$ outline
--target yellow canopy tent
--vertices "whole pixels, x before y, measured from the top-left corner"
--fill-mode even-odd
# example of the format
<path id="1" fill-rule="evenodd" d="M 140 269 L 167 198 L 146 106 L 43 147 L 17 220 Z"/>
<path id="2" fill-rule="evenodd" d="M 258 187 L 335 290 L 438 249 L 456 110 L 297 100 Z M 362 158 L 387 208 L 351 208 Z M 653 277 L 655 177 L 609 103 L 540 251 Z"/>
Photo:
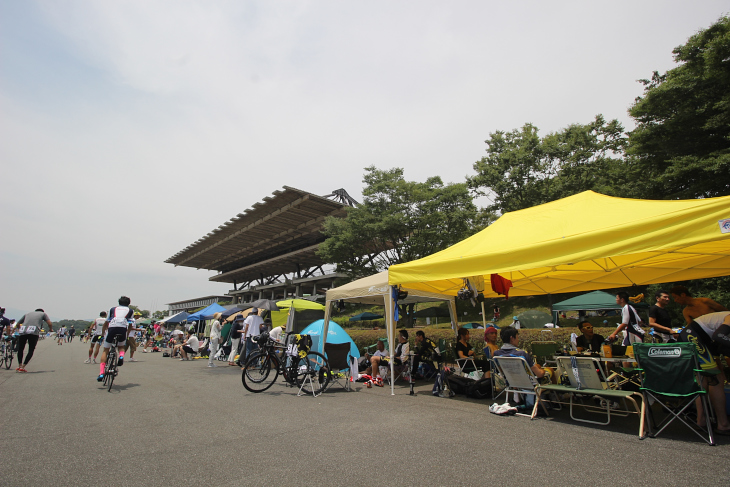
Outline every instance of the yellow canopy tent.
<path id="1" fill-rule="evenodd" d="M 485 297 L 498 297 L 490 284 L 491 274 L 497 274 L 512 281 L 509 296 L 520 296 L 584 291 L 730 275 L 730 197 L 689 200 L 640 200 L 611 197 L 589 191 L 534 207 L 505 214 L 486 229 L 442 251 L 418 260 L 389 267 L 389 283 L 434 292 L 455 295 L 464 284 L 464 278 L 473 277 L 480 291 L 483 285 Z"/>
<path id="2" fill-rule="evenodd" d="M 317 319 L 322 319 L 324 312 L 324 305 L 311 301 L 303 299 L 288 299 L 275 302 L 277 306 L 281 311 L 274 311 L 270 312 L 273 327 L 282 326 L 286 325 L 287 331 L 299 331 Z M 306 323 L 302 322 L 296 326 L 296 312 L 303 312 L 306 310 L 312 310 L 322 312 L 320 313 L 310 313 L 306 320 Z M 298 327 L 298 330 L 293 329 Z"/>

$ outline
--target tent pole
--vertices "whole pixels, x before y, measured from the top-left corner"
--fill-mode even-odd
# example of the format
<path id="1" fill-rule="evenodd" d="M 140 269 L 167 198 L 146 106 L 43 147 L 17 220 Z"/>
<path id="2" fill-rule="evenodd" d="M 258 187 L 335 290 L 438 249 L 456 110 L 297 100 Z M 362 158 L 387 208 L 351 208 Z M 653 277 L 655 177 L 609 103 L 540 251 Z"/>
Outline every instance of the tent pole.
<path id="1" fill-rule="evenodd" d="M 333 301 L 326 301 L 325 306 L 324 321 L 323 326 L 321 344 L 322 342 L 321 351 L 322 355 L 325 355 L 324 351 L 325 349 L 325 344 L 327 339 L 328 333 L 328 328 L 331 306 Z"/>
<path id="2" fill-rule="evenodd" d="M 481 304 L 481 308 L 483 321 L 483 325 L 486 330 L 486 318 L 484 302 L 482 299 Z"/>
<path id="3" fill-rule="evenodd" d="M 393 347 L 395 336 L 394 329 L 395 325 L 394 320 L 394 305 L 392 297 L 392 292 L 389 291 L 386 298 L 386 310 L 387 314 L 386 319 L 386 327 L 389 344 L 390 363 L 391 391 L 391 395 L 395 395 L 394 390 L 394 364 Z"/>

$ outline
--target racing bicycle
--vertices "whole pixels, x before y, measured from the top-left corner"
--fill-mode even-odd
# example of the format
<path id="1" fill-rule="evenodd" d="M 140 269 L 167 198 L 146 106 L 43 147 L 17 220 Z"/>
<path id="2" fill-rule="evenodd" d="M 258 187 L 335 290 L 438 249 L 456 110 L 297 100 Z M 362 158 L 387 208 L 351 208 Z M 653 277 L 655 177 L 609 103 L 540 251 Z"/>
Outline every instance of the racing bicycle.
<path id="1" fill-rule="evenodd" d="M 118 373 L 118 351 L 117 347 L 118 339 L 118 335 L 113 337 L 113 342 L 108 352 L 107 357 L 103 382 L 103 386 L 108 386 L 108 392 L 110 392 L 113 384 L 114 379 Z"/>
<path id="2" fill-rule="evenodd" d="M 0 367 L 3 363 L 6 369 L 10 369 L 12 365 L 13 359 L 13 347 L 12 338 L 9 336 L 3 336 L 2 343 L 2 353 L 0 356 Z"/>
<path id="3" fill-rule="evenodd" d="M 299 388 L 298 396 L 304 393 L 316 396 L 322 393 L 326 388 L 330 378 L 328 361 L 322 354 L 310 350 L 311 346 L 311 339 L 310 335 L 287 334 L 286 347 L 280 344 L 270 338 L 268 332 L 264 332 L 255 339 L 260 348 L 252 353 L 246 360 L 242 374 L 242 384 L 248 391 L 256 393 L 263 392 L 270 388 L 281 373 L 288 386 Z"/>

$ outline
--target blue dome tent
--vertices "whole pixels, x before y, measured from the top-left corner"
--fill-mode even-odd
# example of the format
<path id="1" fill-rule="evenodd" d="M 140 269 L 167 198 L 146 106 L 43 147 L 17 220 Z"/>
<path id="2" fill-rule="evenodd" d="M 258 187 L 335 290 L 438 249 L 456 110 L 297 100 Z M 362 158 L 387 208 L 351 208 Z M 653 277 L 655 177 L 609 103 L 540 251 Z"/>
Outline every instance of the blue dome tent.
<path id="1" fill-rule="evenodd" d="M 351 346 L 350 351 L 351 356 L 357 358 L 361 357 L 359 351 L 355 343 L 343 328 L 334 321 L 329 321 L 327 336 L 327 342 L 337 344 L 350 342 Z M 312 323 L 302 330 L 301 334 L 312 335 L 312 350 L 322 353 L 321 339 L 324 320 L 320 319 Z"/>

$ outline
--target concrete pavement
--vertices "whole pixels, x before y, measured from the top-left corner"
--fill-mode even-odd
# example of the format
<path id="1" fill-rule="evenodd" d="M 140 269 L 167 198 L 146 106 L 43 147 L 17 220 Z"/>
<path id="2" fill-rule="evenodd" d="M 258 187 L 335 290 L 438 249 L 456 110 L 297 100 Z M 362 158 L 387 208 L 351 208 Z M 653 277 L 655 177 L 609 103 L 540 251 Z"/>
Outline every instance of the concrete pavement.
<path id="1" fill-rule="evenodd" d="M 417 396 L 409 396 L 407 386 L 398 386 L 393 397 L 388 387 L 369 389 L 358 383 L 350 394 L 337 387 L 319 397 L 297 397 L 294 389 L 284 387 L 281 379 L 266 393 L 250 394 L 242 386 L 238 367 L 206 368 L 206 360 L 182 362 L 154 353 L 136 355 L 140 362 L 124 364 L 110 394 L 94 380 L 99 366 L 83 364 L 88 346 L 76 342 L 59 346 L 49 338 L 40 342 L 26 374 L 0 369 L 0 485 L 88 486 L 101 484 L 130 486 L 209 485 L 326 485 L 371 486 L 376 483 L 459 485 L 535 483 L 553 485 L 630 485 L 641 481 L 664 485 L 727 483 L 729 474 L 730 438 L 718 437 L 718 446 L 711 447 L 676 427 L 664 438 L 638 440 L 638 417 L 617 418 L 606 428 L 572 422 L 566 411 L 552 413 L 551 418 L 532 421 L 523 417 L 498 417 L 487 412 L 489 401 L 437 398 L 430 394 L 431 384 L 419 383 Z"/>

